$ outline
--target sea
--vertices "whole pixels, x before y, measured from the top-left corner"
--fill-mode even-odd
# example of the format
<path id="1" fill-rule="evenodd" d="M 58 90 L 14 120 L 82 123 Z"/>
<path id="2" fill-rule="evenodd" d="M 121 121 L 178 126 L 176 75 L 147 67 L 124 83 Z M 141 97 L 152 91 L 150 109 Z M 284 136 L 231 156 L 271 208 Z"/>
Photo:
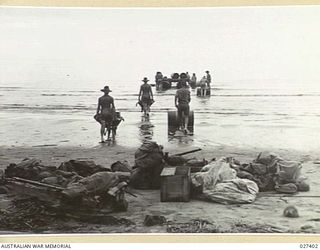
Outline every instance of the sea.
<path id="1" fill-rule="evenodd" d="M 228 82 L 212 83 L 211 97 L 196 97 L 196 90 L 191 90 L 191 101 L 190 106 L 194 113 L 194 134 L 185 136 L 180 134 L 173 136 L 168 134 L 168 111 L 176 110 L 174 104 L 175 88 L 160 93 L 153 88 L 155 102 L 152 106 L 150 118 L 146 121 L 137 105 L 140 82 L 132 83 L 113 83 L 110 87 L 113 91 L 109 94 L 114 97 L 116 108 L 124 119 L 118 128 L 116 140 L 111 146 L 117 145 L 133 147 L 138 147 L 144 140 L 153 140 L 167 148 L 186 147 L 202 148 L 209 147 L 222 147 L 226 146 L 255 149 L 317 150 L 320 145 L 320 89 L 292 86 L 288 84 L 272 85 L 259 82 L 249 84 Z M 0 136 L 1 146 L 8 147 L 44 147 L 67 146 L 94 147 L 99 146 L 100 136 L 100 126 L 93 118 L 96 111 L 98 98 L 102 95 L 100 84 L 81 85 L 73 84 L 62 84 L 58 85 L 42 83 L 16 84 L 0 84 Z"/>

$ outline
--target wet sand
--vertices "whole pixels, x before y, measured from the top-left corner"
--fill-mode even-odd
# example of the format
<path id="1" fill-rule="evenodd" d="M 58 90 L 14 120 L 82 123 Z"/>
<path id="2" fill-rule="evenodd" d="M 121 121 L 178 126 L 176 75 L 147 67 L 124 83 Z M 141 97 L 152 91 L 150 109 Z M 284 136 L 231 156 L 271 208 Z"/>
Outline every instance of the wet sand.
<path id="1" fill-rule="evenodd" d="M 281 150 L 277 151 L 272 150 L 285 158 L 302 161 L 303 165 L 302 172 L 307 177 L 311 187 L 310 192 L 301 192 L 291 197 L 287 197 L 274 193 L 260 193 L 257 199 L 253 204 L 235 205 L 225 205 L 192 199 L 189 203 L 175 202 L 160 202 L 160 190 L 131 190 L 139 197 L 125 196 L 129 203 L 128 212 L 115 213 L 111 215 L 133 221 L 136 224 L 129 226 L 112 226 L 90 225 L 75 227 L 71 232 L 86 233 L 109 233 L 113 232 L 142 233 L 166 233 L 166 226 L 158 226 L 146 227 L 142 225 L 146 215 L 162 215 L 171 223 L 188 223 L 193 220 L 201 219 L 213 223 L 222 231 L 228 231 L 236 223 L 271 225 L 284 232 L 320 233 L 320 197 L 314 197 L 318 195 L 320 174 L 319 170 L 320 166 L 317 162 L 320 158 L 315 155 L 301 152 Z M 40 159 L 46 165 L 53 165 L 58 166 L 61 162 L 72 159 L 93 160 L 97 163 L 107 167 L 117 160 L 127 160 L 133 166 L 135 148 L 129 148 L 113 145 L 104 144 L 92 148 L 74 147 L 52 147 L 48 146 L 36 147 L 23 147 L 0 148 L 0 165 L 2 170 L 10 163 L 18 163 L 26 157 L 32 157 Z M 207 147 L 200 151 L 187 156 L 192 157 L 211 159 L 214 157 L 219 158 L 223 156 L 232 156 L 243 163 L 252 161 L 262 149 L 250 150 L 242 148 L 221 147 Z M 300 218 L 287 218 L 282 215 L 284 208 L 289 205 L 296 206 L 300 214 Z M 181 148 L 174 151 L 170 150 L 171 153 L 181 152 Z M 183 148 L 189 150 L 195 147 Z"/>

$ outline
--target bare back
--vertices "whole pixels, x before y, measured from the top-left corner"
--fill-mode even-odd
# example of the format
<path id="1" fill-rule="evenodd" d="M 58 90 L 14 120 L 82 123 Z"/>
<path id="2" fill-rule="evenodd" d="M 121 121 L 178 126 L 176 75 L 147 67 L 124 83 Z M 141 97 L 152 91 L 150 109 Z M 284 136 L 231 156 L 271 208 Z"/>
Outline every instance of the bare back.
<path id="1" fill-rule="evenodd" d="M 142 84 L 140 88 L 140 93 L 143 99 L 144 98 L 151 98 L 151 86 L 148 84 Z"/>
<path id="2" fill-rule="evenodd" d="M 111 109 L 114 108 L 114 101 L 112 97 L 108 95 L 105 95 L 99 98 L 99 105 L 101 106 L 101 110 L 107 109 Z"/>

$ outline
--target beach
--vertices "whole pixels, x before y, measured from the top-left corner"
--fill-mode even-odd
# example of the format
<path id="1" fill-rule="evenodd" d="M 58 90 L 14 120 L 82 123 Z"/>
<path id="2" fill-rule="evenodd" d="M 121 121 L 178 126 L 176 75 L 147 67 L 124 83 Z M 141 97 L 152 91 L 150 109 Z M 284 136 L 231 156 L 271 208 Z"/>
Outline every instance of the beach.
<path id="1" fill-rule="evenodd" d="M 167 232 L 168 227 L 164 226 L 145 227 L 143 222 L 146 215 L 162 215 L 173 225 L 186 225 L 198 220 L 213 224 L 222 232 L 253 232 L 248 229 L 259 231 L 263 228 L 275 228 L 273 232 L 319 233 L 320 201 L 317 195 L 319 188 L 319 164 L 314 163 L 319 161 L 318 150 L 319 143 L 316 123 L 319 118 L 316 108 L 310 111 L 310 107 L 318 105 L 318 94 L 295 90 L 288 94 L 278 94 L 289 91 L 274 89 L 266 89 L 244 88 L 240 90 L 227 84 L 212 88 L 212 97 L 199 99 L 191 89 L 191 107 L 195 114 L 194 127 L 194 136 L 168 136 L 167 125 L 167 111 L 172 110 L 175 88 L 164 92 L 154 91 L 156 101 L 151 110 L 150 118 L 146 120 L 135 105 L 137 98 L 133 86 L 127 86 L 122 93 L 115 85 L 112 93 L 117 108 L 125 120 L 119 125 L 115 142 L 99 143 L 99 125 L 93 118 L 96 107 L 96 98 L 102 94 L 93 89 L 84 89 L 75 91 L 68 89 L 49 89 L 18 86 L 14 88 L 3 87 L 5 95 L 1 100 L 1 129 L 0 168 L 4 169 L 11 163 L 18 163 L 27 158 L 37 158 L 45 165 L 58 167 L 61 163 L 72 159 L 81 160 L 91 160 L 98 164 L 109 168 L 113 162 L 127 160 L 133 167 L 135 150 L 146 140 L 153 140 L 164 147 L 164 151 L 174 154 L 199 148 L 203 149 L 186 157 L 210 160 L 214 158 L 233 157 L 243 163 L 251 163 L 261 151 L 273 152 L 286 159 L 303 162 L 302 172 L 312 189 L 308 192 L 299 193 L 291 197 L 284 197 L 280 194 L 272 193 L 260 193 L 253 204 L 239 205 L 225 205 L 193 199 L 189 203 L 160 202 L 160 190 L 131 190 L 137 197 L 126 195 L 129 205 L 128 211 L 124 213 L 116 213 L 111 215 L 132 222 L 131 226 L 117 225 L 110 226 L 86 224 L 82 226 L 72 220 L 65 225 L 68 233 L 112 233 L 162 233 Z M 283 216 L 283 210 L 289 205 L 294 205 L 299 210 L 300 218 L 288 218 Z M 61 233 L 65 230 L 52 230 L 48 233 Z"/>
<path id="2" fill-rule="evenodd" d="M 308 178 L 311 188 L 310 192 L 300 193 L 291 197 L 281 197 L 282 195 L 268 192 L 259 194 L 257 200 L 252 204 L 226 205 L 192 199 L 189 203 L 177 202 L 160 202 L 160 190 L 131 190 L 137 197 L 126 195 L 129 205 L 128 212 L 112 213 L 117 218 L 123 218 L 131 221 L 135 224 L 129 227 L 119 226 L 88 225 L 81 227 L 76 223 L 68 230 L 68 222 L 65 230 L 46 232 L 48 233 L 110 233 L 114 232 L 121 233 L 166 233 L 167 228 L 164 226 L 144 227 L 143 222 L 146 215 L 158 215 L 163 216 L 172 223 L 190 223 L 194 220 L 202 220 L 213 223 L 221 230 L 233 232 L 232 227 L 235 223 L 254 226 L 258 229 L 266 226 L 273 227 L 283 232 L 320 233 L 320 226 L 318 221 L 320 212 L 317 208 L 320 204 L 317 197 L 319 185 L 317 181 L 319 177 L 318 171 L 320 164 L 314 164 L 318 159 L 312 156 L 295 152 L 281 152 L 291 159 L 303 161 L 303 175 Z M 99 164 L 108 167 L 114 162 L 120 160 L 127 160 L 133 165 L 135 148 L 127 148 L 116 146 L 111 147 L 104 145 L 95 148 L 57 147 L 21 148 L 1 148 L 1 167 L 9 163 L 18 163 L 26 157 L 40 159 L 44 164 L 59 166 L 61 162 L 72 159 L 85 160 L 92 160 Z M 256 157 L 258 152 L 250 151 L 246 149 L 232 148 L 225 147 L 193 153 L 190 157 L 204 158 L 209 159 L 213 157 L 232 156 L 242 162 L 249 162 Z M 297 206 L 300 218 L 287 218 L 283 216 L 283 209 L 289 205 Z"/>
<path id="3" fill-rule="evenodd" d="M 132 222 L 131 226 L 125 225 L 107 225 L 84 223 L 80 224 L 71 219 L 63 224 L 65 228 L 58 231 L 54 230 L 45 231 L 42 233 L 167 233 L 167 227 L 163 225 L 147 227 L 143 225 L 144 220 L 146 215 L 153 215 L 164 216 L 171 225 L 184 225 L 198 220 L 213 224 L 221 232 L 252 232 L 248 229 L 263 232 L 263 228 L 273 228 L 278 233 L 320 233 L 320 215 L 318 194 L 319 186 L 318 182 L 319 176 L 319 158 L 302 152 L 286 151 L 277 151 L 278 154 L 288 159 L 303 162 L 302 173 L 307 179 L 311 187 L 310 192 L 301 192 L 295 195 L 286 195 L 269 192 L 259 193 L 256 201 L 251 204 L 242 204 L 228 205 L 215 203 L 194 199 L 189 202 L 160 202 L 160 190 L 130 190 L 136 197 L 127 194 L 126 198 L 129 203 L 128 212 L 111 213 L 115 218 L 122 219 Z M 18 163 L 26 157 L 40 159 L 45 165 L 58 166 L 63 162 L 71 159 L 86 160 L 91 160 L 108 168 L 113 162 L 127 160 L 132 167 L 134 163 L 134 153 L 137 149 L 118 146 L 110 146 L 104 144 L 93 148 L 73 147 L 67 147 L 1 148 L 0 152 L 1 162 L 1 168 L 10 163 Z M 223 147 L 207 148 L 201 151 L 188 155 L 188 159 L 194 157 L 207 159 L 231 156 L 243 163 L 250 163 L 260 151 L 251 151 L 245 148 Z M 283 216 L 283 210 L 290 205 L 294 205 L 299 211 L 300 218 L 288 218 Z M 180 153 L 180 149 L 171 153 Z"/>
<path id="4" fill-rule="evenodd" d="M 18 163 L 27 158 L 35 158 L 41 160 L 43 164 L 58 167 L 61 163 L 72 159 L 81 160 L 89 160 L 106 167 L 117 161 L 127 160 L 132 167 L 134 163 L 134 153 L 145 140 L 153 140 L 164 147 L 164 151 L 174 154 L 199 148 L 203 149 L 186 157 L 210 160 L 214 158 L 233 157 L 243 163 L 251 163 L 261 151 L 273 152 L 286 159 L 303 162 L 302 172 L 312 189 L 308 192 L 298 194 L 292 197 L 284 197 L 275 193 L 259 193 L 257 200 L 253 204 L 241 205 L 225 205 L 193 199 L 189 203 L 160 202 L 160 190 L 132 190 L 137 197 L 126 195 L 129 205 L 128 212 L 112 214 L 117 218 L 123 218 L 133 223 L 131 226 L 118 225 L 108 226 L 87 224 L 83 227 L 71 220 L 73 226 L 65 225 L 71 233 L 79 232 L 86 233 L 118 232 L 139 233 L 164 233 L 169 229 L 165 226 L 145 227 L 143 222 L 146 215 L 162 215 L 172 224 L 186 225 L 198 220 L 213 224 L 222 232 L 244 232 L 249 227 L 256 227 L 256 231 L 262 228 L 274 227 L 276 232 L 320 233 L 320 210 L 315 209 L 320 205 L 320 201 L 317 195 L 320 164 L 313 164 L 319 160 L 317 150 L 319 142 L 316 124 L 319 118 L 315 110 L 311 112 L 309 107 L 318 103 L 317 91 L 311 95 L 305 91 L 294 90 L 289 94 L 278 94 L 282 91 L 278 89 L 266 89 L 244 88 L 240 90 L 225 84 L 212 88 L 213 95 L 208 98 L 197 98 L 195 92 L 191 90 L 191 107 L 195 114 L 194 136 L 169 136 L 167 132 L 167 111 L 172 110 L 175 88 L 164 92 L 154 92 L 156 102 L 152 107 L 149 120 L 144 119 L 135 103 L 137 97 L 132 86 L 126 86 L 126 92 L 121 92 L 115 85 L 112 93 L 117 108 L 125 120 L 119 125 L 115 142 L 99 143 L 99 125 L 93 118 L 96 106 L 96 98 L 102 94 L 93 89 L 85 89 L 74 91 L 68 88 L 50 89 L 18 86 L 14 88 L 2 87 L 5 94 L 1 101 L 0 119 L 2 124 L 0 131 L 2 145 L 0 149 L 0 165 L 3 170 L 11 163 Z M 289 205 L 297 206 L 300 218 L 285 218 L 282 211 Z M 49 233 L 60 233 L 65 230 L 54 230 Z"/>
<path id="5" fill-rule="evenodd" d="M 189 202 L 160 202 L 160 190 L 130 190 L 136 197 L 126 194 L 129 204 L 127 212 L 113 213 L 114 218 L 123 219 L 130 223 L 117 225 L 83 224 L 71 218 L 41 233 L 164 233 L 173 228 L 194 223 L 211 225 L 210 232 L 253 233 L 257 232 L 286 233 L 320 233 L 319 164 L 320 132 L 319 38 L 319 6 L 284 7 L 212 8 L 121 9 L 111 8 L 0 8 L 0 31 L 5 35 L 1 44 L 0 59 L 0 169 L 4 170 L 10 163 L 18 163 L 27 158 L 40 159 L 44 165 L 57 167 L 63 162 L 71 160 L 89 160 L 108 168 L 116 161 L 128 161 L 132 168 L 136 151 L 144 141 L 154 141 L 163 146 L 163 151 L 172 154 L 198 149 L 202 149 L 185 157 L 210 160 L 231 157 L 243 163 L 251 163 L 261 151 L 273 152 L 286 160 L 302 162 L 302 174 L 310 185 L 310 191 L 287 195 L 270 192 L 260 192 L 255 202 L 248 204 L 225 205 L 193 199 Z M 194 113 L 194 135 L 173 136 L 168 134 L 168 112 L 176 110 L 174 101 L 176 88 L 158 92 L 153 86 L 154 102 L 148 119 L 142 116 L 140 108 L 137 104 L 140 85 L 146 76 L 154 86 L 155 73 L 160 70 L 165 76 L 188 71 L 191 76 L 195 72 L 199 81 L 208 69 L 212 77 L 210 97 L 197 97 L 196 90 L 190 89 L 191 97 L 190 108 Z M 118 127 L 115 141 L 100 144 L 100 125 L 93 118 L 104 86 L 109 86 L 116 109 L 124 119 Z M 142 224 L 146 215 L 157 215 L 166 217 L 167 225 L 147 227 Z M 290 205 L 295 206 L 299 212 L 299 218 L 283 217 L 283 210 Z M 0 211 L 8 205 L 5 194 L 1 194 Z M 3 233 L 22 233 L 18 230 Z"/>

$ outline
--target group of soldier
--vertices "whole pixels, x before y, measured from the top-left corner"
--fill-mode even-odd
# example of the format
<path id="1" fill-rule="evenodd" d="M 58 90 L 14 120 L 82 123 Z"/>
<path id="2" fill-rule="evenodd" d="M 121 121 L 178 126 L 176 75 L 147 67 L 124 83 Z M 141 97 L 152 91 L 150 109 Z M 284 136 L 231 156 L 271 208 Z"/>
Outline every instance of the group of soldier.
<path id="1" fill-rule="evenodd" d="M 202 77 L 203 78 L 199 81 L 199 85 L 202 89 L 203 88 L 207 87 L 210 88 L 211 78 L 210 72 L 208 70 L 204 72 L 206 73 L 206 75 Z M 188 72 L 186 72 L 187 78 L 187 82 L 191 87 L 195 88 L 197 84 L 197 78 L 195 73 L 193 73 L 191 77 L 189 76 Z"/>
<path id="2" fill-rule="evenodd" d="M 211 85 L 211 76 L 209 71 L 205 71 L 206 75 L 203 76 L 199 82 L 197 82 L 197 78 L 194 72 L 190 80 L 190 86 L 194 88 L 198 85 L 200 88 L 200 96 L 205 96 L 206 94 L 206 89 L 210 89 Z"/>
<path id="3" fill-rule="evenodd" d="M 98 99 L 98 105 L 95 117 L 97 121 L 99 121 L 101 125 L 100 133 L 101 137 L 101 143 L 104 143 L 104 135 L 108 134 L 108 141 L 112 132 L 113 140 L 114 138 L 117 124 L 115 124 L 116 116 L 114 100 L 109 94 L 111 92 L 109 86 L 105 86 L 101 91 L 105 94 Z M 189 105 L 191 98 L 188 83 L 190 84 L 192 80 L 196 82 L 196 77 L 194 72 L 192 76 L 189 80 L 181 82 L 181 87 L 176 92 L 174 102 L 176 108 L 178 112 L 179 128 L 177 128 L 187 134 L 189 133 L 188 129 L 189 115 L 190 109 Z M 147 77 L 143 77 L 143 83 L 140 87 L 138 98 L 138 103 L 144 113 L 144 117 L 149 117 L 150 107 L 154 101 L 152 89 L 150 84 L 148 84 L 149 81 Z M 208 70 L 207 72 L 206 70 L 207 76 L 204 77 L 206 83 L 210 88 L 211 77 Z M 120 116 L 118 119 L 122 119 Z"/>
<path id="4" fill-rule="evenodd" d="M 210 88 L 211 78 L 210 72 L 209 71 L 205 71 L 206 75 L 203 76 L 199 82 L 197 82 L 197 77 L 195 73 L 192 73 L 192 77 L 188 72 L 184 72 L 179 75 L 180 74 L 176 73 L 172 74 L 171 78 L 166 77 L 168 76 L 162 76 L 164 75 L 160 72 L 157 72 L 155 76 L 155 81 L 157 86 L 158 85 L 162 82 L 173 82 L 177 81 L 180 83 L 185 82 L 192 88 L 196 88 L 197 84 L 202 88 Z M 179 84 L 176 86 L 180 86 Z"/>

